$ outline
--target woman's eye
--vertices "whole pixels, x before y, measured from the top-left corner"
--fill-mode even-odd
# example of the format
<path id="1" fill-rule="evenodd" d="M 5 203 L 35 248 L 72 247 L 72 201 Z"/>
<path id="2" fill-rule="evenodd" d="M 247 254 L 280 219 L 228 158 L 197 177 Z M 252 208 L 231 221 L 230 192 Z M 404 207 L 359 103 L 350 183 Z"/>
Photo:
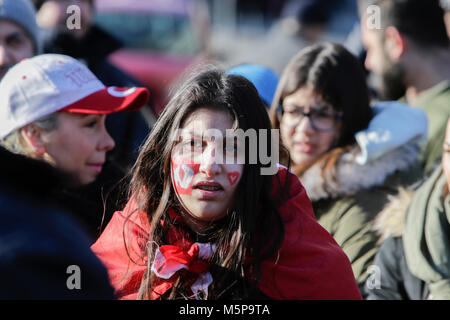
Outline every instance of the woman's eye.
<path id="1" fill-rule="evenodd" d="M 192 139 L 190 140 L 189 140 L 184 143 L 183 144 L 183 149 L 187 151 L 188 150 L 190 151 L 188 152 L 199 151 L 202 149 L 202 141 L 193 139 Z"/>
<path id="2" fill-rule="evenodd" d="M 92 128 L 96 126 L 97 122 L 98 121 L 92 121 L 88 122 L 85 126 L 89 128 Z"/>
<path id="3" fill-rule="evenodd" d="M 315 114 L 317 117 L 324 118 L 329 118 L 333 117 L 333 114 L 331 112 L 327 111 L 319 111 L 315 112 Z"/>
<path id="4" fill-rule="evenodd" d="M 24 40 L 23 36 L 15 36 L 8 39 L 8 43 L 9 45 L 18 47 L 21 46 L 24 41 Z"/>
<path id="5" fill-rule="evenodd" d="M 190 143 L 191 146 L 197 148 L 202 146 L 202 142 L 198 140 L 191 140 Z"/>
<path id="6" fill-rule="evenodd" d="M 293 110 L 289 110 L 285 112 L 293 116 L 297 116 L 302 114 L 302 110 L 297 109 Z"/>
<path id="7" fill-rule="evenodd" d="M 329 118 L 330 116 L 330 114 L 325 112 L 318 112 L 317 115 L 318 117 L 325 118 Z"/>

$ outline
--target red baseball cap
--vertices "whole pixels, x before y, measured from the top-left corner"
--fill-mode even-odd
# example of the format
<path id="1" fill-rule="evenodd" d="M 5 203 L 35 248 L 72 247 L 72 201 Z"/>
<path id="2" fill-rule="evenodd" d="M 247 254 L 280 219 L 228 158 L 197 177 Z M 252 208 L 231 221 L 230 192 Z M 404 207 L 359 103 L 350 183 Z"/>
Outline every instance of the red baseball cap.
<path id="1" fill-rule="evenodd" d="M 72 57 L 56 54 L 43 54 L 21 61 L 10 69 L 0 82 L 0 123 L 0 139 L 6 136 L 11 132 L 54 112 L 63 111 L 74 113 L 95 114 L 109 114 L 121 111 L 133 111 L 142 108 L 148 101 L 150 94 L 146 88 L 138 87 L 127 88 L 107 87 L 84 65 Z"/>
<path id="2" fill-rule="evenodd" d="M 93 93 L 61 109 L 63 111 L 74 113 L 95 114 L 109 114 L 124 111 L 134 111 L 140 109 L 148 102 L 150 94 L 146 88 L 138 87 L 127 87 L 123 88 L 111 86 L 100 90 Z"/>

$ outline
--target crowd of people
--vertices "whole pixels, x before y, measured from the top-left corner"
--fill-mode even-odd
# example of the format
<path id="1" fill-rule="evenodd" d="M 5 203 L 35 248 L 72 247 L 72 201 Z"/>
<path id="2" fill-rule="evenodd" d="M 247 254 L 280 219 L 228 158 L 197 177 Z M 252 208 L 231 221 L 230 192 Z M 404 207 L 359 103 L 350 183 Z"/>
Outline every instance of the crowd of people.
<path id="1" fill-rule="evenodd" d="M 0 6 L 0 163 L 4 169 L 0 175 L 0 273 L 2 277 L 0 299 L 130 299 L 159 300 L 173 299 L 390 300 L 450 299 L 450 91 L 449 2 L 436 0 L 358 0 L 364 61 L 343 44 L 324 42 L 307 45 L 287 60 L 281 74 L 250 60 L 226 69 L 214 65 L 201 68 L 177 82 L 161 115 L 151 127 L 143 111 L 151 105 L 151 90 L 109 62 L 107 56 L 121 44 L 93 23 L 94 0 L 76 1 L 83 10 L 81 30 L 67 30 L 64 13 L 72 1 L 3 0 Z M 70 270 L 82 269 L 79 286 L 69 285 Z M 273 165 L 268 157 L 279 160 L 273 172 L 267 175 Z"/>

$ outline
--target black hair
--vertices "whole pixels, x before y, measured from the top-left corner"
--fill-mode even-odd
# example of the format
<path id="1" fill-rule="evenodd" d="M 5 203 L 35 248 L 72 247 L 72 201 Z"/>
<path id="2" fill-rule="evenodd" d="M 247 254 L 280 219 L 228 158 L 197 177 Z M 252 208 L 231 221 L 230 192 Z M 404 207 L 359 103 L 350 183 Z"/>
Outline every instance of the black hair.
<path id="1" fill-rule="evenodd" d="M 340 44 L 325 43 L 311 46 L 304 49 L 294 56 L 286 67 L 279 82 L 273 101 L 270 113 L 271 119 L 275 128 L 279 128 L 279 120 L 277 114 L 277 110 L 282 104 L 285 97 L 294 93 L 301 88 L 309 86 L 320 96 L 338 112 L 343 112 L 343 123 L 337 147 L 347 146 L 354 142 L 354 134 L 367 127 L 372 117 L 372 110 L 370 106 L 369 93 L 365 78 L 364 70 L 359 60 Z"/>
<path id="2" fill-rule="evenodd" d="M 381 11 L 380 21 L 382 29 L 392 26 L 396 28 L 402 33 L 407 36 L 416 43 L 424 47 L 441 47 L 448 48 L 449 42 L 444 20 L 444 11 L 438 0 L 359 0 L 359 4 L 361 15 L 369 5 L 375 5 L 379 7 Z"/>

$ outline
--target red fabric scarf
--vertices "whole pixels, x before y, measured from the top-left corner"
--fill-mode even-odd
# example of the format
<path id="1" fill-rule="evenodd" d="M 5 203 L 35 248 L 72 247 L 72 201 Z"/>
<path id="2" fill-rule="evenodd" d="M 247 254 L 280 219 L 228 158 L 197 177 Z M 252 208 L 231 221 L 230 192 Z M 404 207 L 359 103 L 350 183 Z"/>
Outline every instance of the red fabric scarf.
<path id="1" fill-rule="evenodd" d="M 151 294 L 151 299 L 156 299 L 171 289 L 181 275 L 181 267 L 189 272 L 183 272 L 182 281 L 185 282 L 186 288 L 190 288 L 193 283 L 197 280 L 199 276 L 208 270 L 210 263 L 206 260 L 210 254 L 206 255 L 201 251 L 206 245 L 191 242 L 188 234 L 183 227 L 183 220 L 175 210 L 169 208 L 169 215 L 174 221 L 168 226 L 167 241 L 169 244 L 161 246 L 157 250 L 155 265 L 156 269 L 155 275 L 157 276 L 156 283 Z M 164 225 L 163 221 L 160 222 Z"/>

